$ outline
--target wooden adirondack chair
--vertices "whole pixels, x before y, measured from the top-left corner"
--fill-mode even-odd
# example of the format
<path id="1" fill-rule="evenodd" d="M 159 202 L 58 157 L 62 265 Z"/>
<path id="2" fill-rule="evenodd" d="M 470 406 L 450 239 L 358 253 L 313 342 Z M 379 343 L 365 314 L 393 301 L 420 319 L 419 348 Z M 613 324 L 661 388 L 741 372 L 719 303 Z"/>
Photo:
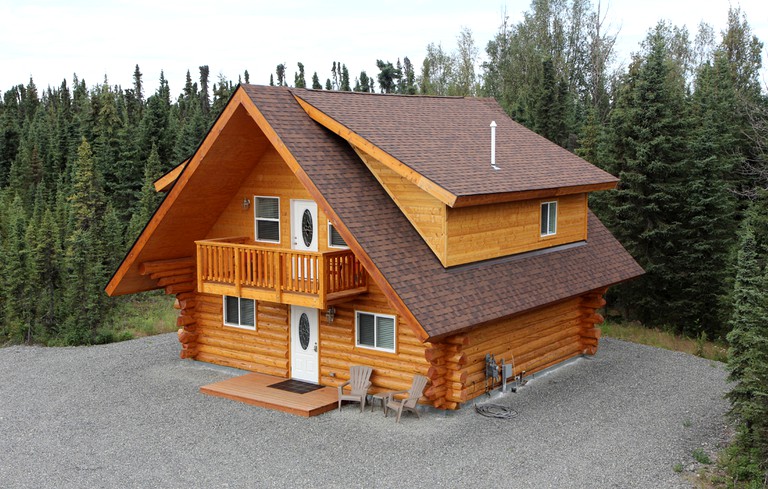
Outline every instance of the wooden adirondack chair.
<path id="1" fill-rule="evenodd" d="M 397 411 L 397 415 L 396 422 L 399 423 L 403 410 L 413 411 L 419 419 L 420 417 L 416 406 L 419 399 L 422 395 L 428 381 L 427 377 L 419 375 L 415 375 L 411 387 L 408 391 L 397 391 L 388 393 L 384 406 L 385 417 L 387 417 L 388 409 L 392 409 Z M 395 394 L 407 394 L 409 395 L 405 398 L 400 400 L 394 399 Z"/>
<path id="2" fill-rule="evenodd" d="M 341 411 L 342 401 L 346 400 L 350 401 L 359 402 L 361 406 L 361 413 L 364 409 L 368 390 L 371 385 L 370 378 L 372 371 L 372 367 L 362 366 L 350 366 L 350 379 L 338 386 L 338 409 Z M 344 387 L 349 385 L 351 389 L 348 394 L 344 394 Z"/>

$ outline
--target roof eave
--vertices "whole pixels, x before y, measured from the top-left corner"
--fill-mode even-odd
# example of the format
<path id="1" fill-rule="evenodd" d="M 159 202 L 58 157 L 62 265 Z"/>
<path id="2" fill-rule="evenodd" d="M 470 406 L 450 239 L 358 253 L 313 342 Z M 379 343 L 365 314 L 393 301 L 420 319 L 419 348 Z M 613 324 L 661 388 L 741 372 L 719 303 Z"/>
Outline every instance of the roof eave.
<path id="1" fill-rule="evenodd" d="M 606 181 L 588 184 L 527 190 L 515 192 L 511 192 L 487 194 L 458 195 L 452 207 L 456 208 L 509 202 L 554 197 L 598 191 L 615 189 L 618 183 L 618 179 L 606 180 Z"/>

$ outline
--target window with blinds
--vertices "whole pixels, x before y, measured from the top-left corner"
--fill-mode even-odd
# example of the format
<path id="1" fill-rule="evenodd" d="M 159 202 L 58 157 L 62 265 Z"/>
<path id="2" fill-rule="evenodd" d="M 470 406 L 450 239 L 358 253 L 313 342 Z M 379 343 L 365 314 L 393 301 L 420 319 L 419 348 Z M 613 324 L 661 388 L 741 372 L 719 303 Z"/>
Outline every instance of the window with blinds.
<path id="1" fill-rule="evenodd" d="M 254 330 L 256 326 L 255 301 L 252 299 L 248 299 L 231 296 L 224 296 L 224 325 Z"/>
<path id="2" fill-rule="evenodd" d="M 363 312 L 356 312 L 356 313 L 356 342 L 357 346 L 391 352 L 395 352 L 396 342 L 395 316 Z"/>
<path id="3" fill-rule="evenodd" d="M 345 241 L 341 236 L 329 220 L 328 225 L 328 246 L 331 247 L 344 248 L 348 248 L 348 247 Z"/>
<path id="4" fill-rule="evenodd" d="M 256 196 L 254 199 L 255 225 L 255 240 L 260 241 L 280 243 L 280 202 L 278 197 L 260 197 Z"/>
<path id="5" fill-rule="evenodd" d="M 556 200 L 551 202 L 543 202 L 541 205 L 541 236 L 548 236 L 556 234 L 557 222 L 557 204 Z"/>

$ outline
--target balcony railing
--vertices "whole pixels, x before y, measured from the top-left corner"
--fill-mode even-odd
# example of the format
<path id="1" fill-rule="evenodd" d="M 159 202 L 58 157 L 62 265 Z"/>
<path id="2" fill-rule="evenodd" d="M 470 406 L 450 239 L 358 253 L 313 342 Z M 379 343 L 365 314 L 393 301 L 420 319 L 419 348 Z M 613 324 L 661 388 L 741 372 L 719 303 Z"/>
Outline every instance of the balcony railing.
<path id="1" fill-rule="evenodd" d="M 249 238 L 239 237 L 197 241 L 197 274 L 199 291 L 224 295 L 230 295 L 274 302 L 308 306 L 322 309 L 333 303 L 367 291 L 366 272 L 351 250 L 343 250 L 321 253 L 254 246 Z"/>

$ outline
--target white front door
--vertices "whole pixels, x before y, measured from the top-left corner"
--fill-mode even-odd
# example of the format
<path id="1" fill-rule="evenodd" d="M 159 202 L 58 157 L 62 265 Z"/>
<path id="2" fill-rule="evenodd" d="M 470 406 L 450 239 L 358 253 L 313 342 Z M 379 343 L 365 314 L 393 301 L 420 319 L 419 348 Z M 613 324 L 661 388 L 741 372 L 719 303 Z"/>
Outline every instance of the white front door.
<path id="1" fill-rule="evenodd" d="M 292 249 L 304 251 L 318 252 L 318 229 L 317 204 L 311 200 L 291 200 L 291 219 L 292 241 Z"/>
<path id="2" fill-rule="evenodd" d="M 318 310 L 299 306 L 291 306 L 291 378 L 315 383 L 319 382 L 318 349 Z"/>

